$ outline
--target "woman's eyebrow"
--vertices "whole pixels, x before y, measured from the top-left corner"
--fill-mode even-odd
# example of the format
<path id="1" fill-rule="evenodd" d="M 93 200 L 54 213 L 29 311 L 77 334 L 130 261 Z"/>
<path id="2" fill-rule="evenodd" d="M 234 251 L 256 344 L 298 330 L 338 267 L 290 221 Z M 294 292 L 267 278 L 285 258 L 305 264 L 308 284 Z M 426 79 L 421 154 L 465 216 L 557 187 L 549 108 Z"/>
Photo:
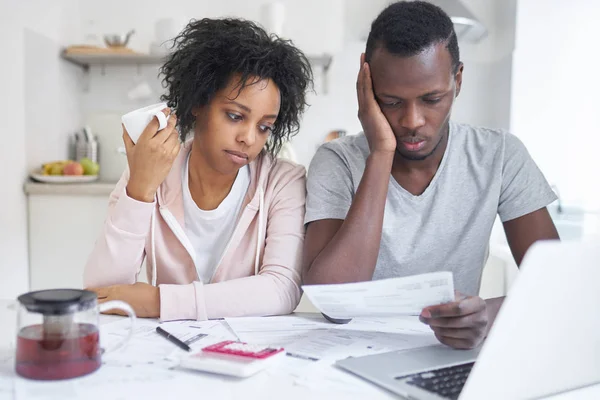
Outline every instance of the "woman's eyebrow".
<path id="1" fill-rule="evenodd" d="M 227 103 L 229 104 L 233 104 L 237 106 L 243 110 L 249 113 L 252 113 L 252 110 L 248 107 L 245 105 L 233 100 L 228 100 Z"/>
<path id="2" fill-rule="evenodd" d="M 247 106 L 243 104 L 233 100 L 228 100 L 227 103 L 229 104 L 233 104 L 237 106 L 250 114 L 252 113 L 252 110 Z M 267 114 L 269 115 L 264 115 L 263 118 L 276 119 L 278 115 L 276 114 Z"/>

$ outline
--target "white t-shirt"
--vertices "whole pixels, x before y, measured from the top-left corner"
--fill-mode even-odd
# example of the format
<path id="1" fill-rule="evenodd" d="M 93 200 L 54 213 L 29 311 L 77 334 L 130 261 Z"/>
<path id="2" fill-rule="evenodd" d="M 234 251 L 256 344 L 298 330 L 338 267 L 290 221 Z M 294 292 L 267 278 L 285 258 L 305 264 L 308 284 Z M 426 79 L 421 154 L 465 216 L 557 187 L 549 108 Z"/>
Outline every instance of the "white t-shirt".
<path id="1" fill-rule="evenodd" d="M 192 198 L 190 191 L 188 174 L 189 168 L 189 155 L 184 167 L 182 180 L 184 213 L 185 217 L 185 231 L 194 248 L 196 256 L 195 265 L 199 276 L 203 283 L 209 283 L 235 228 L 235 224 L 250 182 L 250 171 L 247 165 L 240 169 L 230 192 L 217 208 L 213 210 L 203 210 L 198 207 Z"/>

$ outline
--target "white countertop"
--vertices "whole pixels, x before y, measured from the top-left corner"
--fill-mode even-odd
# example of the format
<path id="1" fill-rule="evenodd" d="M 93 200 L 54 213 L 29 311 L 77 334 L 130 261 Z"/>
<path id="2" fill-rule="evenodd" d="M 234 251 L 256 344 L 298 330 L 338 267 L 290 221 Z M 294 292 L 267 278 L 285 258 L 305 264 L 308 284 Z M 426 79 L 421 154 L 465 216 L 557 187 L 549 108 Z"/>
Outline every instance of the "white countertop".
<path id="1" fill-rule="evenodd" d="M 101 181 L 86 183 L 42 183 L 29 180 L 24 183 L 24 192 L 28 195 L 73 195 L 96 196 L 107 196 L 111 193 L 117 182 L 105 182 Z"/>

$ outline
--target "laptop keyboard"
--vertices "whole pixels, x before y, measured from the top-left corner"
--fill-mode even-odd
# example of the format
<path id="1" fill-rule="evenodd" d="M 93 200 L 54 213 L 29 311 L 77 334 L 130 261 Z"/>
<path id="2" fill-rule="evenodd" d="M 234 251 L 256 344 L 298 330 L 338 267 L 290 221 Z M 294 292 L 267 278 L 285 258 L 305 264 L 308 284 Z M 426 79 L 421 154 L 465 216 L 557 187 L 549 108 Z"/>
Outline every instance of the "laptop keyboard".
<path id="1" fill-rule="evenodd" d="M 460 393 L 475 362 L 471 363 L 463 364 L 417 374 L 407 377 L 399 377 L 395 379 L 407 379 L 406 383 L 419 387 L 423 389 L 437 394 L 445 398 L 452 399 L 458 399 Z"/>

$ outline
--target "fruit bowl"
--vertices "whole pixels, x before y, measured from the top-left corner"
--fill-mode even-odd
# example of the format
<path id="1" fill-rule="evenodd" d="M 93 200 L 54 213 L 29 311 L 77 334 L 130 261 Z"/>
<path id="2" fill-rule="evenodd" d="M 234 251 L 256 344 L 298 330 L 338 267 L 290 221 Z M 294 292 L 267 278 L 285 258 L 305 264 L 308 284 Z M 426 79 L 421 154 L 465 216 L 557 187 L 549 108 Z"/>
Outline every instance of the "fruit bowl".
<path id="1" fill-rule="evenodd" d="M 99 175 L 44 175 L 41 170 L 38 169 L 30 173 L 30 177 L 34 180 L 39 182 L 50 183 L 81 183 L 92 182 L 98 180 Z"/>
<path id="2" fill-rule="evenodd" d="M 41 168 L 35 170 L 30 173 L 30 177 L 34 180 L 47 183 L 80 183 L 96 181 L 98 179 L 99 165 L 88 158 L 85 157 L 77 162 L 72 160 L 63 160 L 50 162 L 42 164 Z"/>

